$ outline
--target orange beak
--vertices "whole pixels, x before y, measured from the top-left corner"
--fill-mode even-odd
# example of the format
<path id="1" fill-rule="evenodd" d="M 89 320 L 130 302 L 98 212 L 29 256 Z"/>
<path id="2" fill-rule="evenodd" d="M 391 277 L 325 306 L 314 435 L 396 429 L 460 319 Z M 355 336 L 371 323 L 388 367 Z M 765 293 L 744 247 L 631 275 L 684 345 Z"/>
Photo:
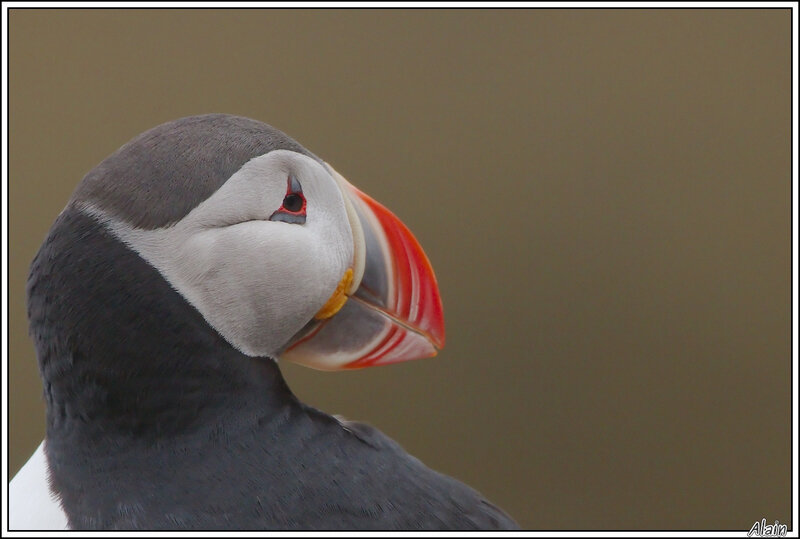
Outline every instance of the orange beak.
<path id="1" fill-rule="evenodd" d="M 442 305 L 434 272 L 426 255 L 410 231 L 398 218 L 382 205 L 350 184 L 329 166 L 345 197 L 355 244 L 354 269 L 345 274 L 340 285 L 316 317 L 295 336 L 280 357 L 318 369 L 329 370 L 361 368 L 435 356 L 444 345 L 445 337 Z"/>

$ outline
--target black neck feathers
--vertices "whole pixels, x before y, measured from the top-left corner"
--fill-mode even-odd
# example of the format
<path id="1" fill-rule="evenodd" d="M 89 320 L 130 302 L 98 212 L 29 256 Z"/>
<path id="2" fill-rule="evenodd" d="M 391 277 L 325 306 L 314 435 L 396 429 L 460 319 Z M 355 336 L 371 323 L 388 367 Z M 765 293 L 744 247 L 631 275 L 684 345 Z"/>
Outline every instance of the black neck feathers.
<path id="1" fill-rule="evenodd" d="M 127 438 L 140 441 L 191 432 L 215 423 L 214 416 L 241 417 L 241 409 L 263 414 L 269 407 L 293 398 L 273 360 L 266 358 L 249 358 L 230 346 L 181 295 L 176 292 L 154 268 L 110 234 L 100 223 L 69 206 L 58 218 L 32 264 L 28 285 L 28 312 L 31 335 L 35 343 L 47 407 L 48 441 L 66 440 L 83 445 L 84 437 L 112 436 L 118 442 Z"/>

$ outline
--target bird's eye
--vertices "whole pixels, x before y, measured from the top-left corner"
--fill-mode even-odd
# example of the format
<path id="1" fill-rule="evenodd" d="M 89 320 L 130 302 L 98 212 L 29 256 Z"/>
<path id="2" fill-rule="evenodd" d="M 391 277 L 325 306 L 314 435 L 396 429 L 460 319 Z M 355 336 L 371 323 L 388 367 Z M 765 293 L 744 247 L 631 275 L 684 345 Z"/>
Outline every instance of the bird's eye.
<path id="1" fill-rule="evenodd" d="M 283 201 L 283 208 L 290 212 L 299 212 L 302 208 L 304 200 L 302 196 L 294 193 L 286 195 Z"/>
<path id="2" fill-rule="evenodd" d="M 294 175 L 290 174 L 287 181 L 287 191 L 280 208 L 271 215 L 270 220 L 275 221 L 279 221 L 294 224 L 304 224 L 306 220 L 306 207 L 307 203 L 302 191 L 302 187 L 297 179 Z"/>

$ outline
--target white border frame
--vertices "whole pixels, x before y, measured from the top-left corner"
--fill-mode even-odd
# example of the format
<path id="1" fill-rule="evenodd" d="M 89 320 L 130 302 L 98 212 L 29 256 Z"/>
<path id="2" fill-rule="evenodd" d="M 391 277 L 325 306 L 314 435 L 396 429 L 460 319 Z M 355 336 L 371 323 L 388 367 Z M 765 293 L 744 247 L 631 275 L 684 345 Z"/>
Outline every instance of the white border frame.
<path id="1" fill-rule="evenodd" d="M 7 331 L 8 309 L 8 262 L 7 258 L 8 232 L 7 222 L 8 206 L 8 10 L 14 8 L 100 8 L 104 7 L 125 8 L 176 8 L 199 7 L 207 8 L 266 7 L 312 8 L 317 7 L 360 7 L 432 8 L 483 7 L 495 9 L 505 7 L 528 8 L 614 8 L 704 8 L 792 8 L 792 45 L 794 53 L 792 60 L 792 248 L 792 385 L 792 451 L 793 467 L 792 488 L 793 494 L 792 521 L 794 528 L 786 537 L 798 537 L 798 298 L 798 71 L 798 2 L 485 2 L 222 2 L 3 2 L 2 7 L 2 119 L 2 195 L 3 207 L 2 234 L 2 367 L 4 375 L 8 373 L 8 336 Z M 163 536 L 186 537 L 263 537 L 297 535 L 308 537 L 347 537 L 362 536 L 405 537 L 411 535 L 447 537 L 482 536 L 534 537 L 747 537 L 747 532 L 672 532 L 668 531 L 596 532 L 430 532 L 422 533 L 400 532 L 266 532 L 114 532 L 119 537 Z M 109 535 L 106 532 L 9 532 L 7 511 L 8 481 L 8 395 L 7 382 L 2 384 L 2 526 L 2 535 L 9 537 L 68 537 L 77 534 L 95 536 Z"/>

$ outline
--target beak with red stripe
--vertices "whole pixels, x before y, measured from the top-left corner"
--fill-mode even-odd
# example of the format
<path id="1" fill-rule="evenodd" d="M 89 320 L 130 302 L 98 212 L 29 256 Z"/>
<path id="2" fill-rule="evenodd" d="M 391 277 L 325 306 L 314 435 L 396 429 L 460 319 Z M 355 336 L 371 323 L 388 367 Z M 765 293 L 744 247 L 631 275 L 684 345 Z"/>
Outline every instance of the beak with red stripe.
<path id="1" fill-rule="evenodd" d="M 328 170 L 335 179 L 343 196 L 354 243 L 353 261 L 329 299 L 306 326 L 290 342 L 280 356 L 284 359 L 322 370 L 352 369 L 435 356 L 444 345 L 445 337 L 442 305 L 435 276 L 429 260 L 410 230 L 389 210 L 353 186 L 329 165 Z"/>

